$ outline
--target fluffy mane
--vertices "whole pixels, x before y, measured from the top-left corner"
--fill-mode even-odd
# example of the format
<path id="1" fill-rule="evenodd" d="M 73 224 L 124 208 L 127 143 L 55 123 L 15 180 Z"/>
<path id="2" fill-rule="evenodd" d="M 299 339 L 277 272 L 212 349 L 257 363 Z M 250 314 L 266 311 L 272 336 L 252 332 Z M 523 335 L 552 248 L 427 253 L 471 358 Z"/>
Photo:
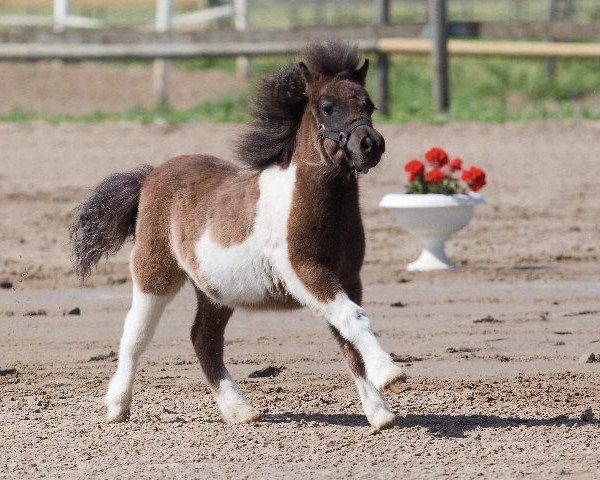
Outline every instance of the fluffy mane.
<path id="1" fill-rule="evenodd" d="M 263 78 L 254 97 L 250 113 L 253 119 L 247 132 L 242 135 L 237 146 L 237 155 L 239 160 L 253 169 L 261 170 L 273 164 L 288 166 L 295 148 L 295 139 L 307 102 L 305 91 L 305 82 L 299 66 L 295 63 L 279 69 L 269 77 Z M 304 62 L 312 72 L 325 77 L 333 77 L 342 72 L 352 73 L 356 71 L 360 60 L 357 48 L 343 42 L 331 40 L 310 44 L 303 52 Z"/>

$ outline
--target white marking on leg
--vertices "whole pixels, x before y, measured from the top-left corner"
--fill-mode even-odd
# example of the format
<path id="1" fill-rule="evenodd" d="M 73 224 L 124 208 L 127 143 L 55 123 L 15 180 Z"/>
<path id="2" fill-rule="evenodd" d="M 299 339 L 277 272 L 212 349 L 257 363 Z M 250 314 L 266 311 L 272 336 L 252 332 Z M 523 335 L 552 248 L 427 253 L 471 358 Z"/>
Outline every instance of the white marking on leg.
<path id="1" fill-rule="evenodd" d="M 384 351 L 372 330 L 370 321 L 365 310 L 350 300 L 345 292 L 338 293 L 332 302 L 320 302 L 311 294 L 297 277 L 291 265 L 288 266 L 286 274 L 281 277 L 285 279 L 285 283 L 287 290 L 302 303 L 317 313 L 325 317 L 328 322 L 339 331 L 340 335 L 357 349 L 363 359 L 367 378 L 376 388 L 383 390 L 387 385 L 397 381 L 404 382 L 407 376 L 392 360 L 389 354 Z"/>
<path id="2" fill-rule="evenodd" d="M 377 389 L 382 390 L 389 384 L 396 380 L 403 381 L 406 377 L 401 368 L 394 363 L 389 354 L 384 351 L 374 334 L 371 327 L 371 322 L 365 310 L 350 300 L 345 292 L 339 292 L 333 301 L 324 305 L 324 314 L 330 324 L 338 330 L 342 337 L 352 344 L 360 353 L 364 363 L 367 378 Z"/>
<path id="3" fill-rule="evenodd" d="M 381 430 L 393 426 L 395 419 L 395 415 L 389 408 L 382 394 L 367 380 L 361 377 L 354 376 L 355 384 L 358 391 L 365 414 L 370 424 L 374 427 Z"/>
<path id="4" fill-rule="evenodd" d="M 261 413 L 252 407 L 250 403 L 241 395 L 233 379 L 227 374 L 220 382 L 218 387 L 214 393 L 217 404 L 226 422 L 234 424 L 249 423 L 258 419 Z"/>
<path id="5" fill-rule="evenodd" d="M 125 319 L 123 332 L 120 343 L 118 367 L 109 384 L 108 390 L 104 400 L 108 411 L 107 419 L 111 422 L 116 422 L 125 420 L 128 414 L 131 401 L 133 382 L 139 358 L 148 345 L 155 331 L 158 321 L 166 306 L 174 295 L 166 296 L 158 296 L 142 292 L 134 283 L 132 305 Z"/>

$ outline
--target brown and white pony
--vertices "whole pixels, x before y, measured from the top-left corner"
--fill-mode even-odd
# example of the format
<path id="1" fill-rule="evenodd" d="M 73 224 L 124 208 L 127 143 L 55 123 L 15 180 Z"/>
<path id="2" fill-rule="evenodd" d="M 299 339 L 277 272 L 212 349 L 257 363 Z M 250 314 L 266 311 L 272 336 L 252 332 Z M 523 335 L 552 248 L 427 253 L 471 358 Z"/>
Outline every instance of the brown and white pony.
<path id="1" fill-rule="evenodd" d="M 131 172 L 115 174 L 103 181 L 79 208 L 78 220 L 70 227 L 76 272 L 84 279 L 102 256 L 116 251 L 131 234 L 135 238 L 130 263 L 133 285 L 133 301 L 124 323 L 117 370 L 110 382 L 105 399 L 109 421 L 123 421 L 129 414 L 134 377 L 138 361 L 152 337 L 160 317 L 187 278 L 193 283 L 197 296 L 197 311 L 191 334 L 193 346 L 225 420 L 234 424 L 258 420 L 259 414 L 240 393 L 223 363 L 224 331 L 234 309 L 309 308 L 326 319 L 348 362 L 369 423 L 379 429 L 391 426 L 395 418 L 381 393 L 386 389 L 401 392 L 406 376 L 379 344 L 371 328 L 371 322 L 363 307 L 360 273 L 366 244 L 359 208 L 358 172 L 366 172 L 378 163 L 385 149 L 383 137 L 372 127 L 371 117 L 374 107 L 364 86 L 369 62 L 360 67 L 357 49 L 336 41 L 315 43 L 306 49 L 304 62 L 286 67 L 262 81 L 252 114 L 254 121 L 237 146 L 241 166 L 207 155 L 189 155 L 173 158 L 157 168 L 143 167 Z"/>

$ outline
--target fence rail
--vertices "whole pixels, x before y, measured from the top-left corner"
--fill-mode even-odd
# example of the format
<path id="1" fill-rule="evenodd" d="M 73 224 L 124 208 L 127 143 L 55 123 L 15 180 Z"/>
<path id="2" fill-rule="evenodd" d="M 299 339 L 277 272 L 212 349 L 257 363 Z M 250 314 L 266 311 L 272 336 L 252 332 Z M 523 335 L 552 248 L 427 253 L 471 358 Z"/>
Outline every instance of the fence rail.
<path id="1" fill-rule="evenodd" d="M 249 56 L 258 57 L 281 56 L 297 53 L 305 46 L 306 40 L 249 41 L 229 40 L 193 42 L 187 36 L 184 41 L 177 41 L 177 34 L 168 34 L 162 42 L 159 36 L 154 36 L 155 41 L 140 43 L 68 43 L 64 42 L 26 43 L 12 42 L 0 43 L 0 60 L 47 60 L 51 59 L 68 60 L 145 60 L 158 58 L 177 59 L 185 59 L 203 57 L 226 57 Z M 451 56 L 529 58 L 533 59 L 553 58 L 600 59 L 600 43 L 541 42 L 465 40 L 448 40 L 448 50 Z M 428 56 L 432 50 L 432 43 L 431 39 L 415 38 L 376 38 L 355 40 L 359 49 L 366 53 L 378 53 L 402 56 Z"/>

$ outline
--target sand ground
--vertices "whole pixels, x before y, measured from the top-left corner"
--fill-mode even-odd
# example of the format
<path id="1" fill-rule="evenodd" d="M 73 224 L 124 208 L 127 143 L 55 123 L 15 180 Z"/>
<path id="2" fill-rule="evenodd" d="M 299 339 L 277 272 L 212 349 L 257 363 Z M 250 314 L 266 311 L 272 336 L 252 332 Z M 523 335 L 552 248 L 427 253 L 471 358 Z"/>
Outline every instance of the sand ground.
<path id="1" fill-rule="evenodd" d="M 412 391 L 387 397 L 399 418 L 394 428 L 378 433 L 368 426 L 341 357 L 322 320 L 303 310 L 291 313 L 236 312 L 227 331 L 226 359 L 242 390 L 264 415 L 256 425 L 230 426 L 223 424 L 201 375 L 188 337 L 195 304 L 189 287 L 169 306 L 137 378 L 130 422 L 106 425 L 101 399 L 115 365 L 115 355 L 131 288 L 126 264 L 129 246 L 101 266 L 86 288 L 80 288 L 70 269 L 66 233 L 74 207 L 106 174 L 145 163 L 156 164 L 177 153 L 204 152 L 232 158 L 232 140 L 242 126 L 194 125 L 124 125 L 0 125 L 0 280 L 14 284 L 0 293 L 0 478 L 477 478 L 600 478 L 600 363 L 579 363 L 581 355 L 600 351 L 600 205 L 599 123 L 468 124 L 383 126 L 388 148 L 382 165 L 360 180 L 368 246 L 364 271 L 365 305 L 384 346 L 406 367 Z M 487 205 L 479 208 L 472 223 L 449 242 L 448 253 L 461 267 L 458 271 L 423 274 L 405 272 L 405 265 L 419 254 L 418 243 L 395 225 L 392 215 L 376 206 L 383 194 L 402 190 L 402 163 L 435 144 L 488 170 Z M 286 368 L 275 378 L 247 378 L 252 371 L 272 364 Z M 66 314 L 79 306 L 81 315 Z"/>

